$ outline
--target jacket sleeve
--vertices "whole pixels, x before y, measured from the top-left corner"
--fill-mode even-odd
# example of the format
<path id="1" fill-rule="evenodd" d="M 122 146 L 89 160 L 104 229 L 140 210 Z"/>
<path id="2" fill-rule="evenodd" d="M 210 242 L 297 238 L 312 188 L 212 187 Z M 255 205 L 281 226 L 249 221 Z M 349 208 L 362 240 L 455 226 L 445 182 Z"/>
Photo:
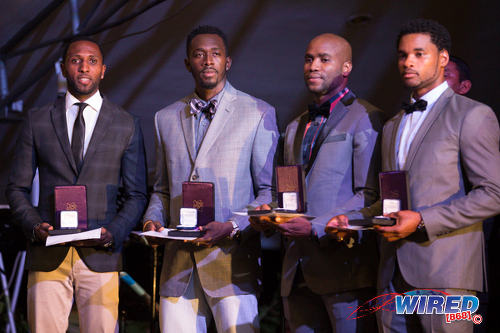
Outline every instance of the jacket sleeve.
<path id="1" fill-rule="evenodd" d="M 121 244 L 140 219 L 147 203 L 146 166 L 145 152 L 142 132 L 138 118 L 134 120 L 134 129 L 129 143 L 123 154 L 121 161 L 121 175 L 124 191 L 124 202 L 121 208 L 107 228 L 113 236 L 116 244 Z"/>
<path id="2" fill-rule="evenodd" d="M 438 203 L 420 211 L 426 226 L 427 235 L 431 241 L 438 236 L 473 224 L 500 213 L 500 153 L 499 149 L 500 133 L 498 121 L 493 111 L 487 106 L 480 104 L 475 107 L 466 114 L 460 130 L 459 149 L 461 163 L 466 177 L 472 188 L 465 196 L 461 196 L 450 201 Z"/>
<path id="3" fill-rule="evenodd" d="M 32 127 L 32 115 L 34 111 L 28 111 L 17 140 L 12 169 L 10 174 L 6 192 L 11 211 L 16 222 L 21 224 L 24 233 L 28 239 L 31 239 L 34 225 L 43 222 L 38 212 L 32 205 L 31 200 L 32 183 L 37 167 L 37 159 Z"/>

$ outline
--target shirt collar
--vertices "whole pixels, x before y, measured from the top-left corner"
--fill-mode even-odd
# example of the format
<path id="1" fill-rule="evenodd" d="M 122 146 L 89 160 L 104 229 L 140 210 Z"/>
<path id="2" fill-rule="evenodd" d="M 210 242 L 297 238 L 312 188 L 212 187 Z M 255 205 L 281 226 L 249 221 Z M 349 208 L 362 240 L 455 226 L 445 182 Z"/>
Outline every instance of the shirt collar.
<path id="1" fill-rule="evenodd" d="M 324 102 L 322 105 L 327 104 L 327 103 L 330 104 L 330 114 L 331 112 L 338 102 L 339 101 L 349 92 L 349 88 L 347 87 L 346 87 L 340 91 L 329 99 L 329 100 Z"/>
<path id="2" fill-rule="evenodd" d="M 207 101 L 203 100 L 194 90 L 194 96 L 195 98 L 205 102 L 206 103 L 210 102 L 212 100 L 217 100 L 217 105 L 220 105 L 221 100 L 223 97 L 225 91 L 228 84 L 227 80 L 222 90 L 216 95 L 211 98 Z"/>
<path id="3" fill-rule="evenodd" d="M 86 103 L 95 111 L 98 112 L 101 108 L 103 101 L 103 99 L 98 89 L 91 97 L 84 101 Z M 66 110 L 70 109 L 72 105 L 76 103 L 80 103 L 80 101 L 75 97 L 68 91 L 67 90 L 65 98 L 66 104 Z"/>
<path id="4" fill-rule="evenodd" d="M 448 84 L 447 81 L 445 81 L 439 85 L 428 92 L 420 98 L 426 101 L 427 101 L 427 108 L 429 108 L 434 104 L 444 91 L 448 88 Z M 416 101 L 412 95 L 411 100 L 412 103 Z"/>

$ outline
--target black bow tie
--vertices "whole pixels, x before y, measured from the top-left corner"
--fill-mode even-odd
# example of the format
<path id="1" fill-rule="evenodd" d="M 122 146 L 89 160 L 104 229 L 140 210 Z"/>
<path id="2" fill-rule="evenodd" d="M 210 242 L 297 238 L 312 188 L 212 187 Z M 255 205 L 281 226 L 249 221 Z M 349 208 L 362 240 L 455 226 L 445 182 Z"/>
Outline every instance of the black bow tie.
<path id="1" fill-rule="evenodd" d="M 402 109 L 405 110 L 405 113 L 410 114 L 415 111 L 422 111 L 426 110 L 427 105 L 427 101 L 420 99 L 412 103 L 403 102 L 401 106 Z"/>
<path id="2" fill-rule="evenodd" d="M 310 121 L 314 121 L 317 116 L 320 115 L 326 118 L 328 118 L 330 114 L 330 109 L 331 103 L 328 101 L 319 106 L 317 106 L 317 105 L 313 103 L 308 105 L 309 117 Z"/>

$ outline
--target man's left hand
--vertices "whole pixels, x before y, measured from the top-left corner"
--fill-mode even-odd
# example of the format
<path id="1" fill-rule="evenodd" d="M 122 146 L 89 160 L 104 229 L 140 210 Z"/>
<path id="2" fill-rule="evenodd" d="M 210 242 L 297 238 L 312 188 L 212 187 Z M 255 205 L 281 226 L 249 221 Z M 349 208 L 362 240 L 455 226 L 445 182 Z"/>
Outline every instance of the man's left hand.
<path id="1" fill-rule="evenodd" d="M 213 221 L 204 226 L 200 227 L 200 230 L 205 231 L 205 233 L 203 236 L 191 241 L 189 241 L 199 246 L 203 246 L 210 247 L 222 240 L 230 235 L 233 229 L 233 224 L 230 222 L 223 222 Z"/>
<path id="2" fill-rule="evenodd" d="M 396 241 L 407 237 L 416 231 L 417 227 L 422 220 L 422 215 L 418 212 L 408 210 L 400 211 L 386 215 L 387 216 L 396 219 L 396 224 L 393 226 L 388 226 L 384 227 L 380 226 L 373 227 L 384 237 L 390 242 Z"/>
<path id="3" fill-rule="evenodd" d="M 113 237 L 111 233 L 104 227 L 101 227 L 101 235 L 99 239 L 92 239 L 73 242 L 71 244 L 72 246 L 81 247 L 102 247 L 107 248 L 113 245 Z"/>
<path id="4" fill-rule="evenodd" d="M 301 217 L 296 217 L 291 219 L 284 223 L 278 224 L 276 225 L 276 229 L 278 230 L 285 236 L 293 238 L 303 238 L 310 237 L 312 228 L 311 222 L 305 218 Z"/>

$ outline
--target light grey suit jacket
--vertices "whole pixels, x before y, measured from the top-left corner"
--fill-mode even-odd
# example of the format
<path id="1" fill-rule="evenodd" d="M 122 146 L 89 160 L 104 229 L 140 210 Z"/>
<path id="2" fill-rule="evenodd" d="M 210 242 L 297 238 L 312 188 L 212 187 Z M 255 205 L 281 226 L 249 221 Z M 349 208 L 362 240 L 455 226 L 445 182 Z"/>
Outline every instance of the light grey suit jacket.
<path id="1" fill-rule="evenodd" d="M 316 155 L 313 164 L 305 167 L 309 170 L 306 176 L 307 202 L 307 214 L 317 216 L 312 222 L 313 231 L 318 235 L 319 240 L 299 239 L 288 241 L 283 266 L 281 294 L 286 297 L 290 292 L 299 262 L 308 287 L 317 294 L 336 293 L 376 285 L 377 251 L 374 234 L 359 233 L 355 246 L 350 248 L 325 235 L 324 229 L 330 217 L 355 209 L 360 209 L 373 203 L 377 198 L 378 183 L 377 178 L 380 162 L 380 154 L 379 135 L 382 129 L 381 112 L 371 104 L 357 98 L 350 91 L 334 108 L 315 144 L 312 155 Z M 285 138 L 284 159 L 286 165 L 302 164 L 302 141 L 309 116 L 307 112 L 297 118 L 288 125 Z"/>
<path id="2" fill-rule="evenodd" d="M 483 290 L 484 270 L 484 242 L 481 221 L 500 212 L 500 157 L 499 148 L 500 132 L 498 122 L 494 113 L 488 106 L 455 93 L 449 87 L 439 98 L 421 126 L 412 143 L 407 156 L 406 167 L 409 174 L 409 186 L 412 209 L 420 212 L 425 224 L 428 241 L 419 242 L 412 237 L 393 243 L 383 241 L 381 245 L 381 261 L 379 287 L 385 288 L 393 276 L 396 257 L 402 275 L 407 283 L 418 288 L 454 288 L 479 291 Z M 383 156 L 383 170 L 397 170 L 395 144 L 400 123 L 405 113 L 401 112 L 386 123 L 383 132 L 382 152 Z M 376 211 L 365 210 L 365 215 L 376 214 Z"/>
<path id="3" fill-rule="evenodd" d="M 257 292 L 259 267 L 260 243 L 259 235 L 249 226 L 248 217 L 234 215 L 234 211 L 240 211 L 249 206 L 257 206 L 271 201 L 271 188 L 274 158 L 278 136 L 275 111 L 269 104 L 235 89 L 227 82 L 224 94 L 197 155 L 195 149 L 195 139 L 194 117 L 190 113 L 189 103 L 194 94 L 188 96 L 156 113 L 155 117 L 156 139 L 156 179 L 152 196 L 144 219 L 159 221 L 172 228 L 179 224 L 179 213 L 182 202 L 182 181 L 198 181 L 213 182 L 215 186 L 215 220 L 221 222 L 231 219 L 237 222 L 242 233 L 242 242 L 226 240 L 211 248 L 196 247 L 177 241 L 171 241 L 166 244 L 161 280 L 160 295 L 178 297 L 184 293 L 193 270 L 193 260 L 196 264 L 202 287 L 207 294 L 216 297 L 253 293 Z"/>

